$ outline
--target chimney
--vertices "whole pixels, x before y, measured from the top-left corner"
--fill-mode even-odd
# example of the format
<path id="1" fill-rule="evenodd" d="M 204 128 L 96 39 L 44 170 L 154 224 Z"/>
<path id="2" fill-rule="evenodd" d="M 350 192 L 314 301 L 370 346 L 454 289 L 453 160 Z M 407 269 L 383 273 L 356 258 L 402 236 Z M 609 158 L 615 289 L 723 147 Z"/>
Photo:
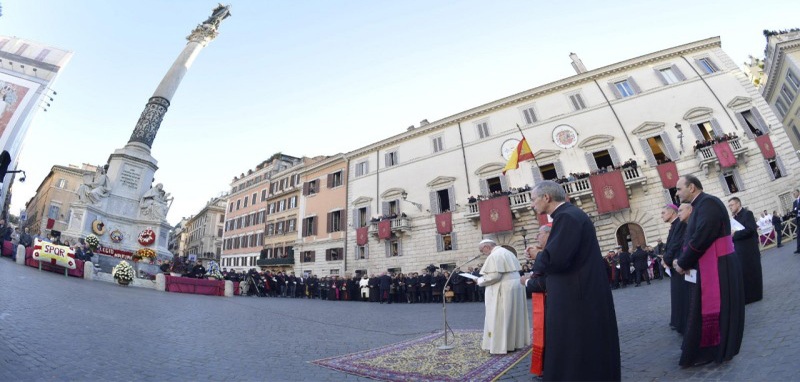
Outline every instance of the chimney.
<path id="1" fill-rule="evenodd" d="M 572 62 L 571 64 L 573 68 L 576 72 L 577 74 L 581 74 L 587 72 L 586 68 L 578 56 L 574 53 L 570 53 L 569 57 L 571 58 Z"/>
<path id="2" fill-rule="evenodd" d="M 429 123 L 427 119 L 422 119 L 424 120 L 420 121 L 420 127 L 422 127 L 428 125 Z"/>
<path id="3" fill-rule="evenodd" d="M 414 125 L 410 125 L 407 129 L 407 131 L 410 131 L 415 129 L 415 126 Z"/>

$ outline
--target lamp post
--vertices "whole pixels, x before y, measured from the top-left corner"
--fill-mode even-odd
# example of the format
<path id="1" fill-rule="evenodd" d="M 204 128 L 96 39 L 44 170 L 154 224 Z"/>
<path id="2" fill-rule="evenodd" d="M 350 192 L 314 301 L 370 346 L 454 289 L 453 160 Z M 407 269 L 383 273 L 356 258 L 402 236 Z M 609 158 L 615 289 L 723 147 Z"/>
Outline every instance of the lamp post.
<path id="1" fill-rule="evenodd" d="M 682 151 L 684 148 L 683 140 L 684 136 L 682 127 L 680 123 L 676 123 L 674 127 L 678 132 L 679 133 L 678 136 L 681 149 L 680 154 L 682 154 Z"/>
<path id="2" fill-rule="evenodd" d="M 407 199 L 408 193 L 405 191 L 404 190 L 401 194 L 401 196 L 402 200 L 407 202 L 413 205 L 418 208 L 419 211 L 422 211 L 422 205 L 419 203 L 414 202 L 412 201 L 408 201 Z"/>
<path id="3" fill-rule="evenodd" d="M 520 228 L 519 233 L 523 238 L 523 244 L 526 249 L 528 245 L 526 237 L 527 235 L 527 231 L 525 227 L 524 226 Z"/>

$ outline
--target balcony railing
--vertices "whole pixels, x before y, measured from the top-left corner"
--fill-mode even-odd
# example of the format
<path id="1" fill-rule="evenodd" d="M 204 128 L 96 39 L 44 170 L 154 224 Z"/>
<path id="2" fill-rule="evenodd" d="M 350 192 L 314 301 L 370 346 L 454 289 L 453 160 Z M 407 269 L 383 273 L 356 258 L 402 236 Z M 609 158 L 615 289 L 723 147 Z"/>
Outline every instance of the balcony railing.
<path id="1" fill-rule="evenodd" d="M 719 161 L 713 149 L 712 145 L 707 147 L 703 147 L 696 151 L 696 158 L 698 161 L 700 166 L 704 171 L 707 176 L 708 174 L 709 166 L 713 164 L 717 165 L 719 168 Z M 742 143 L 740 138 L 734 138 L 727 141 L 730 145 L 732 151 L 738 160 L 745 161 L 747 149 Z"/>
<path id="2" fill-rule="evenodd" d="M 579 197 L 589 195 L 591 195 L 591 186 L 588 178 L 583 178 L 581 179 L 577 179 L 574 181 L 563 183 L 562 182 L 562 186 L 569 197 Z"/>
<path id="3" fill-rule="evenodd" d="M 645 185 L 647 181 L 646 175 L 645 177 L 641 168 L 637 167 L 637 168 L 622 168 L 623 174 L 623 179 L 626 186 L 639 185 Z"/>
<path id="4" fill-rule="evenodd" d="M 406 232 L 411 230 L 410 218 L 406 217 L 400 217 L 390 219 L 390 223 L 391 231 L 397 233 L 397 232 L 401 233 Z M 376 236 L 378 235 L 378 223 L 380 223 L 376 221 L 372 223 L 371 221 L 367 232 L 371 235 Z"/>
<path id="5" fill-rule="evenodd" d="M 294 256 L 289 256 L 285 258 L 273 258 L 261 259 L 257 260 L 257 266 L 294 266 Z"/>
<path id="6" fill-rule="evenodd" d="M 531 194 L 528 190 L 523 192 L 515 193 L 507 195 L 509 199 L 511 212 L 512 210 L 518 218 L 520 212 L 530 208 L 531 204 Z M 467 204 L 463 217 L 477 219 L 480 215 L 480 211 L 477 202 Z"/>

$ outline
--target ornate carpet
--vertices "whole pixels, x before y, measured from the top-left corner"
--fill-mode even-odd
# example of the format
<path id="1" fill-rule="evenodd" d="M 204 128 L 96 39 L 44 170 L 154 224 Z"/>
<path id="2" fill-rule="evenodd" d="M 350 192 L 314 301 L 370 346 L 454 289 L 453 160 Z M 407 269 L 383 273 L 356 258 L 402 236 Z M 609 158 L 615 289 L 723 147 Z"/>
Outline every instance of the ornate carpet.
<path id="1" fill-rule="evenodd" d="M 480 349 L 482 334 L 482 330 L 455 330 L 455 339 L 449 338 L 448 342 L 454 344 L 454 349 L 440 351 L 437 347 L 445 343 L 441 332 L 383 347 L 341 356 L 311 361 L 311 363 L 350 374 L 386 381 L 493 381 L 530 354 L 531 346 L 503 355 L 492 355 Z"/>

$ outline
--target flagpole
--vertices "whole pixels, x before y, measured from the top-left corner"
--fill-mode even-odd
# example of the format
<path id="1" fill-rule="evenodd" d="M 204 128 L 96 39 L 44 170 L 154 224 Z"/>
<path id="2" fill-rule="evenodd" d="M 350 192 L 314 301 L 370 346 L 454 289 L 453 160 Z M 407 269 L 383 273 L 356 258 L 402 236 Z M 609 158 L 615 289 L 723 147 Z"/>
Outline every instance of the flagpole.
<path id="1" fill-rule="evenodd" d="M 516 126 L 518 129 L 524 141 L 526 139 L 523 132 L 522 131 L 519 125 L 520 124 L 516 124 Z M 536 167 L 539 167 L 538 163 L 536 159 L 535 154 L 533 156 L 534 163 L 536 164 Z M 530 148 L 530 144 L 528 144 L 529 146 Z"/>

